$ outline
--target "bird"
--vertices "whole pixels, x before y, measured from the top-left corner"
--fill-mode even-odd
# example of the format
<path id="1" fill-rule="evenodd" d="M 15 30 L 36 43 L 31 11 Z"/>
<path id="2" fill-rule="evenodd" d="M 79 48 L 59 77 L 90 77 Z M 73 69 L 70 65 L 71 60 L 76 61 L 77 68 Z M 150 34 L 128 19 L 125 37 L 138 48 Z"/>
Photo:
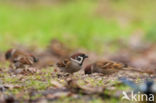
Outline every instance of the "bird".
<path id="1" fill-rule="evenodd" d="M 48 47 L 48 51 L 52 54 L 58 57 L 63 58 L 68 57 L 70 53 L 71 50 L 67 47 L 65 46 L 67 45 L 65 45 L 60 41 L 57 39 L 52 39 Z"/>
<path id="2" fill-rule="evenodd" d="M 9 61 L 13 64 L 15 68 L 22 68 L 26 66 L 31 66 L 39 61 L 39 59 L 37 58 L 32 54 L 19 49 L 9 49 L 5 54 L 5 59 Z"/>
<path id="3" fill-rule="evenodd" d="M 70 58 L 64 59 L 64 60 L 57 63 L 56 65 L 62 72 L 71 73 L 71 74 L 76 72 L 80 70 L 82 67 L 83 63 L 86 58 L 88 58 L 88 56 L 86 54 L 82 53 L 77 53 L 73 54 Z"/>
<path id="4" fill-rule="evenodd" d="M 112 61 L 108 60 L 99 60 L 95 62 L 86 66 L 84 70 L 85 74 L 100 73 L 107 74 L 111 74 L 124 68 L 125 66 L 126 68 L 126 65 Z"/>

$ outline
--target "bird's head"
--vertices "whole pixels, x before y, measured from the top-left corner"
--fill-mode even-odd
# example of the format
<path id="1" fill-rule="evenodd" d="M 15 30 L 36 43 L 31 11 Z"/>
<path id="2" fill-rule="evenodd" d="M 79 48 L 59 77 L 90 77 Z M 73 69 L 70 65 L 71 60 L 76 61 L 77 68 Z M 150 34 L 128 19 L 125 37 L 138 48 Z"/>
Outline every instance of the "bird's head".
<path id="1" fill-rule="evenodd" d="M 80 65 L 82 65 L 85 59 L 89 57 L 85 54 L 83 53 L 75 53 L 77 54 L 73 54 L 70 58 L 71 60 L 79 64 Z"/>

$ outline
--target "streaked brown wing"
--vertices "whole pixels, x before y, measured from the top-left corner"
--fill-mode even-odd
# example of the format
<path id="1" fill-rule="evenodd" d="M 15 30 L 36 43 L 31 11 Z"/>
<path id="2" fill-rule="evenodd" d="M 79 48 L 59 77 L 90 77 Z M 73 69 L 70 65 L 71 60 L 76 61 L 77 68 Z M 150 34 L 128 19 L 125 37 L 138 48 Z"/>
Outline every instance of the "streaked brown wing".
<path id="1" fill-rule="evenodd" d="M 106 61 L 97 61 L 96 64 L 96 66 L 103 69 L 107 69 L 112 68 L 110 67 L 114 64 L 112 62 Z"/>
<path id="2" fill-rule="evenodd" d="M 71 63 L 72 62 L 68 59 L 65 59 L 64 61 L 66 69 L 67 68 L 69 68 L 69 67 Z"/>
<path id="3" fill-rule="evenodd" d="M 29 57 L 24 57 L 20 59 L 20 62 L 23 64 L 31 65 L 35 62 L 33 62 L 33 58 Z"/>
<path id="4" fill-rule="evenodd" d="M 59 67 L 68 67 L 66 66 L 70 63 L 69 59 L 65 59 L 65 60 L 57 63 L 56 65 Z"/>
<path id="5" fill-rule="evenodd" d="M 119 69 L 123 67 L 123 65 L 119 63 L 116 63 L 112 61 L 106 61 L 108 60 L 104 61 L 100 61 L 96 62 L 96 66 L 99 67 L 101 67 L 103 69 L 113 69 L 111 70 L 115 69 Z"/>
<path id="6" fill-rule="evenodd" d="M 56 65 L 59 67 L 65 67 L 65 64 L 62 62 L 58 62 Z"/>

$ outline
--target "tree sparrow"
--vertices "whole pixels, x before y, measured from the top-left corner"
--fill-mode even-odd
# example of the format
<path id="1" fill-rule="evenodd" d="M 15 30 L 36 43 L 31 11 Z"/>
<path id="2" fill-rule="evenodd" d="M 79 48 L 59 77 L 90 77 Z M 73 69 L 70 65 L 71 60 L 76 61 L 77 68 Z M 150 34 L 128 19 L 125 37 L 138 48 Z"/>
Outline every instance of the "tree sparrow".
<path id="1" fill-rule="evenodd" d="M 105 60 L 101 61 L 98 61 L 94 63 L 87 66 L 86 67 L 84 70 L 85 72 L 85 74 L 97 73 L 110 74 L 114 72 L 119 71 L 119 69 L 121 69 L 125 67 L 125 65 L 111 61 Z"/>
<path id="2" fill-rule="evenodd" d="M 66 59 L 63 61 L 59 62 L 56 64 L 58 68 L 62 69 L 61 70 L 61 71 L 69 73 L 73 73 L 79 71 L 80 70 L 85 59 L 89 57 L 83 53 L 77 53 L 73 55 L 69 58 L 67 59 Z"/>
<path id="3" fill-rule="evenodd" d="M 64 58 L 69 56 L 70 52 L 69 48 L 68 48 L 60 41 L 56 39 L 53 39 L 48 47 L 48 51 L 58 57 L 63 57 Z"/>
<path id="4" fill-rule="evenodd" d="M 11 49 L 9 50 L 5 53 L 5 57 L 7 61 L 8 60 L 12 63 L 13 63 L 16 68 L 25 67 L 23 66 L 30 65 L 31 66 L 32 65 L 37 62 L 38 62 L 38 59 L 33 55 L 29 53 L 25 52 L 21 50 L 15 49 Z"/>

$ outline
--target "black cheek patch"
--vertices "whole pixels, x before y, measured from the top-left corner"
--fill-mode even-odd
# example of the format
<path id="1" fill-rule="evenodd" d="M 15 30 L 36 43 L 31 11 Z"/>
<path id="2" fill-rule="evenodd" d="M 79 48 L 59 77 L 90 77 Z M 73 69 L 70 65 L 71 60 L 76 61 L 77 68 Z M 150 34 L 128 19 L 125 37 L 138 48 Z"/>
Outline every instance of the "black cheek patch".
<path id="1" fill-rule="evenodd" d="M 80 59 L 82 58 L 77 58 L 78 61 L 82 60 Z"/>

